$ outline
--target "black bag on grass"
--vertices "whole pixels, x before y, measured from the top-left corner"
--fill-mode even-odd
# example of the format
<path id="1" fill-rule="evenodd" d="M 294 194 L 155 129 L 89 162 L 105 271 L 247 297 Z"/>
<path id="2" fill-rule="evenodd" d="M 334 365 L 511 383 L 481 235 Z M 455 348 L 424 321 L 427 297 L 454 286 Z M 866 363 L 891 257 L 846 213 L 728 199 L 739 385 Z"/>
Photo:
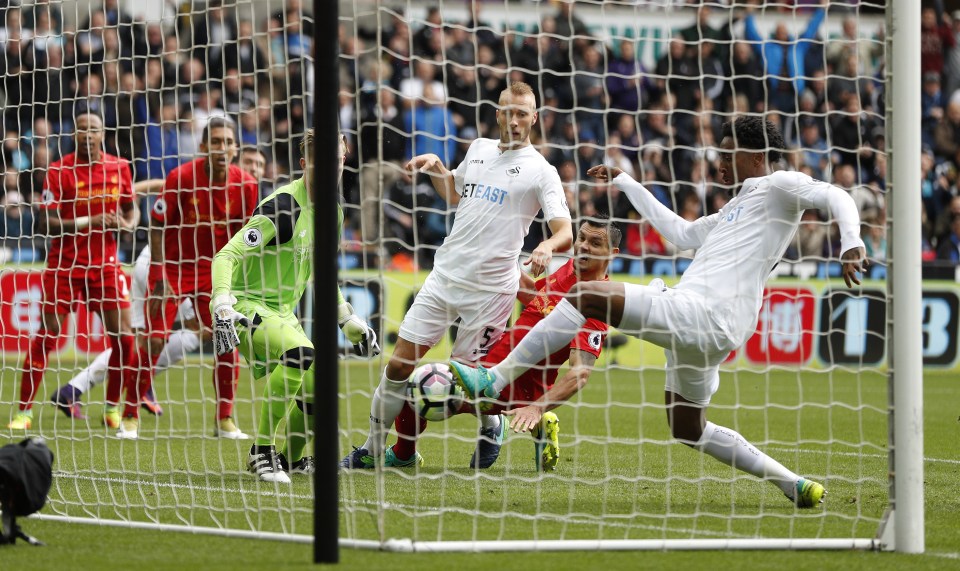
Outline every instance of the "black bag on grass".
<path id="1" fill-rule="evenodd" d="M 29 438 L 18 444 L 10 444 L 0 448 L 0 516 L 0 544 L 13 543 L 20 538 L 35 546 L 44 544 L 25 534 L 16 523 L 16 517 L 29 515 L 41 509 L 45 503 L 52 483 L 52 469 L 53 455 L 42 438 Z"/>

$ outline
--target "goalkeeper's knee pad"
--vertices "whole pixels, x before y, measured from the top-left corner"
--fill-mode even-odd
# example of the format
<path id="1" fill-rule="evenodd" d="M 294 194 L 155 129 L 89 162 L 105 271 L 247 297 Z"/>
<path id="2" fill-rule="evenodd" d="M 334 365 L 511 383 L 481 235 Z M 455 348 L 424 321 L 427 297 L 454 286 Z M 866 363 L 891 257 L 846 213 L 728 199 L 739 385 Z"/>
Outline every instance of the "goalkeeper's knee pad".
<path id="1" fill-rule="evenodd" d="M 281 355 L 280 361 L 283 366 L 294 368 L 306 371 L 312 366 L 314 359 L 314 350 L 309 347 L 302 346 L 288 350 Z"/>

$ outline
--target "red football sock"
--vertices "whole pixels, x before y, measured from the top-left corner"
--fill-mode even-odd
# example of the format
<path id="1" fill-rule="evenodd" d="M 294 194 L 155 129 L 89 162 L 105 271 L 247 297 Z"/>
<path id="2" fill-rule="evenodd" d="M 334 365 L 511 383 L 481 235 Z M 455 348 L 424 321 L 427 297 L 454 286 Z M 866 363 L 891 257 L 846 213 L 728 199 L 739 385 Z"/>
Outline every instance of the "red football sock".
<path id="1" fill-rule="evenodd" d="M 423 433 L 427 425 L 427 421 L 418 416 L 410 407 L 404 406 L 400 413 L 396 418 L 395 423 L 395 428 L 398 434 L 398 441 L 393 447 L 394 453 L 399 460 L 405 460 L 411 458 L 416 452 L 416 445 L 418 436 Z"/>
<path id="2" fill-rule="evenodd" d="M 44 376 L 48 361 L 48 355 L 55 347 L 57 338 L 42 329 L 35 334 L 29 345 L 28 352 L 24 363 L 20 391 L 19 410 L 23 411 L 32 409 L 34 399 Z"/>
<path id="3" fill-rule="evenodd" d="M 134 335 L 128 333 L 110 338 L 112 351 L 108 361 L 106 395 L 106 406 L 116 406 L 120 401 L 121 391 L 124 387 L 127 376 L 132 376 L 136 374 L 136 368 L 133 364 L 137 362 L 139 350 L 136 343 L 136 339 Z"/>
<path id="4" fill-rule="evenodd" d="M 220 420 L 232 416 L 236 389 L 236 382 L 239 377 L 238 362 L 238 354 L 236 350 L 218 356 L 216 358 L 214 377 L 214 383 L 217 400 L 217 419 Z"/>

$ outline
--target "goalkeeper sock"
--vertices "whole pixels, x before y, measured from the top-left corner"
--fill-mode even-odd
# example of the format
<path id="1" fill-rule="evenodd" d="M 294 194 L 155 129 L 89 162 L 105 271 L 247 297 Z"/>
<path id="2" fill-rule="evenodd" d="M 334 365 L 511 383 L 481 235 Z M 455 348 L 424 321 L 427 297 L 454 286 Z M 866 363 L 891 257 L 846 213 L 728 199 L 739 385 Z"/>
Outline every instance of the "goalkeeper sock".
<path id="1" fill-rule="evenodd" d="M 49 353 L 56 347 L 57 336 L 51 335 L 41 328 L 35 335 L 29 346 L 27 355 L 24 363 L 20 389 L 19 411 L 23 412 L 31 409 L 36 394 L 42 381 L 47 365 Z"/>
<path id="2" fill-rule="evenodd" d="M 217 400 L 217 421 L 232 416 L 237 381 L 239 372 L 238 365 L 238 351 L 234 350 L 222 355 L 217 355 L 215 360 L 214 383 Z M 298 382 L 295 390 L 299 388 Z"/>
<path id="3" fill-rule="evenodd" d="M 586 318 L 567 300 L 563 298 L 550 314 L 533 328 L 502 362 L 489 370 L 496 377 L 493 386 L 496 391 L 500 392 L 530 368 L 554 353 L 569 345 L 580 329 L 586 323 Z"/>
<path id="4" fill-rule="evenodd" d="M 394 425 L 398 435 L 397 443 L 393 447 L 394 453 L 399 460 L 406 460 L 410 458 L 416 453 L 417 439 L 426 429 L 428 422 L 415 413 L 411 407 L 403 407 L 397 416 Z"/>
<path id="5" fill-rule="evenodd" d="M 287 439 L 281 452 L 282 452 L 289 462 L 293 463 L 302 459 L 304 450 L 308 441 L 307 416 L 296 401 L 288 405 L 287 414 Z"/>
<path id="6" fill-rule="evenodd" d="M 200 345 L 199 337 L 196 332 L 188 329 L 182 329 L 173 332 L 170 336 L 159 357 L 154 368 L 155 375 L 165 370 L 184 359 L 187 353 L 195 351 Z"/>
<path id="7" fill-rule="evenodd" d="M 266 446 L 274 444 L 277 430 L 280 423 L 287 411 L 290 402 L 299 391 L 304 371 L 298 368 L 293 368 L 282 365 L 277 365 L 269 376 L 265 387 L 261 409 L 256 444 Z"/>
<path id="8" fill-rule="evenodd" d="M 109 360 L 112 353 L 112 348 L 102 352 L 84 369 L 67 383 L 81 393 L 86 393 L 92 388 L 100 384 L 105 380 L 107 373 Z"/>
<path id="9" fill-rule="evenodd" d="M 361 448 L 365 449 L 373 456 L 380 456 L 383 452 L 386 436 L 391 426 L 403 408 L 405 401 L 404 394 L 406 387 L 406 380 L 394 381 L 386 377 L 386 369 L 384 369 L 379 385 L 375 392 L 372 400 L 369 420 L 370 430 L 366 441 Z"/>
<path id="10" fill-rule="evenodd" d="M 122 333 L 115 337 L 111 337 L 111 352 L 107 365 L 106 405 L 118 405 L 120 400 L 121 392 L 126 382 L 125 377 L 132 375 L 136 375 L 140 360 L 140 349 L 137 345 L 135 335 L 128 333 Z"/>
<path id="11" fill-rule="evenodd" d="M 728 465 L 774 483 L 786 494 L 792 496 L 794 492 L 794 487 L 799 477 L 776 461 L 760 451 L 734 430 L 707 422 L 700 440 L 695 444 L 695 448 Z"/>

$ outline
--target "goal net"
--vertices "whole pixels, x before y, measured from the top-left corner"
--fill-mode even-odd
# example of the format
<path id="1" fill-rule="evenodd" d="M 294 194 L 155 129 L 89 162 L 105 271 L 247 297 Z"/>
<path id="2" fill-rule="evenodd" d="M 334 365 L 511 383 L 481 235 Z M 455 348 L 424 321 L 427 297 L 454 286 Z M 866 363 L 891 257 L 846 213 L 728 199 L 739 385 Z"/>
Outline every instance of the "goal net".
<path id="1" fill-rule="evenodd" d="M 367 438 L 372 399 L 397 341 L 399 327 L 454 222 L 456 210 L 439 198 L 425 175 L 410 179 L 402 167 L 413 154 L 436 153 L 452 171 L 477 137 L 500 138 L 495 116 L 499 94 L 512 81 L 532 85 L 539 113 L 530 141 L 558 171 L 576 232 L 581 221 L 606 214 L 622 228 L 620 251 L 609 263 L 611 281 L 676 284 L 693 256 L 666 243 L 620 192 L 587 176 L 586 169 L 600 163 L 623 169 L 684 219 L 716 212 L 730 197 L 718 174 L 721 124 L 739 115 L 764 116 L 779 126 L 787 143 L 782 165 L 850 190 L 860 210 L 873 264 L 861 290 L 847 290 L 840 275 L 838 236 L 826 212 L 810 212 L 767 286 L 755 334 L 724 363 L 707 419 L 735 431 L 790 471 L 826 486 L 826 503 L 809 510 L 796 508 L 777 487 L 676 442 L 666 425 L 664 351 L 610 328 L 586 387 L 558 409 L 560 457 L 555 471 L 538 471 L 533 437 L 507 431 L 498 460 L 489 469 L 468 469 L 482 421 L 470 413 L 431 423 L 416 439 L 423 466 L 343 470 L 339 477 L 341 546 L 402 550 L 720 548 L 873 548 L 889 504 L 888 372 L 887 209 L 885 125 L 886 52 L 884 2 L 831 3 L 827 10 L 795 2 L 703 2 L 699 7 L 666 0 L 576 2 L 339 0 L 339 122 L 349 148 L 339 198 L 345 216 L 339 261 L 341 290 L 358 315 L 377 331 L 384 353 L 375 359 L 359 359 L 340 335 L 339 435 L 341 458 Z M 294 474 L 290 484 L 261 482 L 246 469 L 251 440 L 225 439 L 213 346 L 202 334 L 189 340 L 195 308 L 180 308 L 164 370 L 156 373 L 152 391 L 163 415 L 141 411 L 138 440 L 123 440 L 103 424 L 106 382 L 82 384 L 79 409 L 50 402 L 89 365 L 107 366 L 108 334 L 78 285 L 74 312 L 52 336 L 43 319 L 54 310 L 43 284 L 51 241 L 28 219 L 39 217 L 50 165 L 75 151 L 76 114 L 91 110 L 104 121 L 103 151 L 130 161 L 133 182 L 163 179 L 175 168 L 204 156 L 201 133 L 212 117 L 227 116 L 235 126 L 236 164 L 257 178 L 260 198 L 301 175 L 298 144 L 313 120 L 313 94 L 333 82 L 313 76 L 314 15 L 306 0 L 35 1 L 4 12 L 4 231 L 0 278 L 0 416 L 23 420 L 23 384 L 40 369 L 27 355 L 43 330 L 51 343 L 42 384 L 31 397 L 30 428 L 0 428 L 1 442 L 43 435 L 56 456 L 54 484 L 43 516 L 49 519 L 311 542 L 314 535 L 312 478 Z M 134 287 L 136 261 L 155 226 L 159 190 L 141 186 L 139 226 L 117 235 L 118 256 Z M 231 419 L 249 436 L 257 433 L 265 381 L 240 358 Z M 456 327 L 422 358 L 423 364 L 449 361 Z M 551 232 L 541 214 L 530 224 L 523 259 Z M 313 313 L 306 294 L 299 316 L 309 336 Z M 318 208 L 331 208 L 334 192 L 320 190 Z M 568 259 L 559 253 L 548 271 L 555 271 Z M 954 361 L 929 352 L 933 365 Z M 291 429 L 281 424 L 278 450 Z"/>
<path id="2" fill-rule="evenodd" d="M 368 300 L 388 347 L 379 363 L 345 361 L 341 368 L 341 456 L 368 437 L 371 404 L 404 316 L 428 275 L 456 213 L 433 190 L 429 177 L 406 178 L 401 167 L 412 155 L 435 152 L 449 169 L 458 168 L 476 137 L 500 138 L 495 112 L 501 91 L 518 80 L 533 86 L 540 116 L 531 133 L 532 144 L 559 172 L 576 232 L 580 222 L 605 213 L 624 231 L 619 254 L 609 263 L 610 279 L 647 285 L 656 276 L 676 285 L 694 254 L 667 243 L 622 193 L 585 174 L 597 163 L 620 168 L 645 185 L 658 200 L 688 221 L 719 211 L 732 197 L 719 175 L 721 124 L 743 114 L 763 117 L 777 125 L 787 143 L 780 166 L 847 189 L 857 203 L 872 265 L 861 289 L 847 290 L 841 277 L 839 235 L 827 212 L 808 210 L 797 235 L 768 282 L 754 335 L 721 365 L 719 388 L 709 405 L 707 420 L 735 431 L 794 473 L 826 485 L 826 502 L 810 510 L 796 508 L 775 485 L 724 464 L 673 439 L 666 422 L 664 350 L 611 329 L 587 385 L 554 413 L 559 417 L 561 458 L 555 471 L 539 472 L 533 437 L 508 431 L 496 464 L 484 470 L 469 467 L 483 425 L 475 414 L 463 414 L 414 432 L 422 467 L 354 469 L 341 474 L 342 544 L 402 550 L 706 548 L 874 548 L 889 499 L 886 249 L 885 20 L 883 3 L 749 2 L 341 2 L 341 117 L 354 145 L 359 185 L 343 185 L 353 237 L 346 242 L 341 267 L 354 299 Z M 527 256 L 549 232 L 541 211 L 523 245 Z M 448 361 L 456 330 L 425 356 L 423 362 Z M 393 430 L 385 444 L 404 442 Z M 567 261 L 559 255 L 550 271 Z"/>

